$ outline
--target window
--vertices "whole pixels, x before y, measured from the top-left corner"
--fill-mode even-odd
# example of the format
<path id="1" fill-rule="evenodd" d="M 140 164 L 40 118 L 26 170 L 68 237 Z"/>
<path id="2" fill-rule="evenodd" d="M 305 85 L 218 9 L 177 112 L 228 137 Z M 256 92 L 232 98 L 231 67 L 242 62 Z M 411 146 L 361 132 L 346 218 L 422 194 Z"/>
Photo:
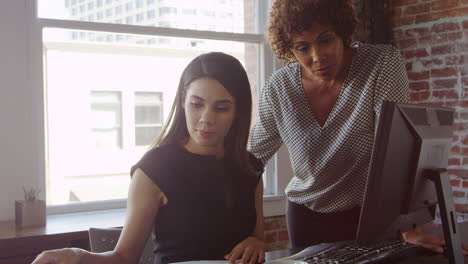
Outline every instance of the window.
<path id="1" fill-rule="evenodd" d="M 129 16 L 127 17 L 126 18 L 126 24 L 133 24 L 133 17 Z"/>
<path id="2" fill-rule="evenodd" d="M 148 19 L 152 19 L 156 17 L 155 10 L 149 10 L 147 13 L 147 17 Z"/>
<path id="3" fill-rule="evenodd" d="M 135 92 L 135 144 L 138 146 L 147 146 L 154 142 L 155 138 L 160 134 L 161 128 L 163 124 L 163 106 L 162 93 L 146 92 Z M 152 43 L 151 41 L 148 43 Z"/>
<path id="4" fill-rule="evenodd" d="M 172 7 L 161 7 L 163 8 L 159 8 L 159 15 L 162 16 L 166 15 L 177 14 L 177 9 Z"/>
<path id="5" fill-rule="evenodd" d="M 95 142 L 96 149 L 118 149 L 122 148 L 122 138 L 121 115 L 122 111 L 121 94 L 120 92 L 97 91 L 91 91 L 90 96 L 90 100 L 92 124 L 91 126 L 92 136 Z"/>
<path id="6" fill-rule="evenodd" d="M 58 212 L 64 208 L 72 208 L 75 202 L 102 202 L 104 209 L 110 201 L 126 198 L 130 178 L 128 174 L 129 168 L 139 160 L 148 147 L 158 136 L 172 105 L 181 72 L 190 60 L 199 54 L 211 51 L 221 51 L 237 57 L 245 67 L 249 75 L 255 104 L 259 88 L 272 70 L 272 57 L 265 45 L 263 36 L 257 33 L 253 34 L 244 32 L 255 32 L 255 13 L 244 13 L 244 3 L 256 0 L 235 0 L 232 5 L 234 12 L 243 14 L 230 21 L 218 20 L 213 15 L 211 24 L 203 14 L 196 11 L 201 2 L 189 1 L 174 2 L 174 6 L 154 7 L 158 2 L 150 9 L 145 6 L 149 1 L 131 1 L 135 6 L 139 6 L 139 15 L 128 11 L 130 2 L 125 2 L 118 19 L 114 18 L 115 6 L 109 6 L 111 1 L 105 0 L 105 10 L 100 9 L 101 15 L 107 17 L 106 22 L 114 25 L 103 24 L 99 22 L 68 22 L 76 19 L 59 14 L 44 11 L 53 6 L 49 0 L 38 0 L 38 12 L 43 55 L 36 57 L 43 62 L 40 66 L 44 75 L 45 115 L 47 135 L 45 142 L 47 181 L 46 192 L 48 205 L 62 205 L 50 212 Z M 276 189 L 270 173 L 265 179 L 265 194 L 276 194 Z M 188 22 L 176 23 L 183 10 L 194 17 Z M 239 31 L 218 33 L 213 31 L 233 25 Z M 172 15 L 161 21 L 157 13 L 161 11 Z M 203 27 L 212 31 L 180 30 Z M 77 208 L 86 208 L 81 204 L 77 204 Z M 99 21 L 99 12 L 95 14 Z"/>
<path id="7" fill-rule="evenodd" d="M 102 7 L 103 5 L 103 0 L 97 0 L 96 3 L 97 8 L 98 7 Z"/>
<path id="8" fill-rule="evenodd" d="M 140 13 L 136 15 L 136 22 L 139 23 L 143 21 L 144 19 L 144 13 Z"/>
<path id="9" fill-rule="evenodd" d="M 129 11 L 133 10 L 133 2 L 129 2 L 125 4 L 126 8 L 126 11 Z"/>
<path id="10" fill-rule="evenodd" d="M 120 15 L 122 12 L 122 6 L 118 6 L 116 7 L 115 8 L 115 13 L 116 15 Z"/>
<path id="11" fill-rule="evenodd" d="M 139 8 L 143 8 L 144 4 L 144 1 L 142 0 L 135 0 L 136 2 L 136 7 Z"/>
<path id="12" fill-rule="evenodd" d="M 108 18 L 113 16 L 113 10 L 111 9 L 107 9 L 106 12 L 106 17 Z"/>
<path id="13" fill-rule="evenodd" d="M 195 15 L 196 13 L 196 9 L 182 9 L 182 13 L 185 15 Z"/>

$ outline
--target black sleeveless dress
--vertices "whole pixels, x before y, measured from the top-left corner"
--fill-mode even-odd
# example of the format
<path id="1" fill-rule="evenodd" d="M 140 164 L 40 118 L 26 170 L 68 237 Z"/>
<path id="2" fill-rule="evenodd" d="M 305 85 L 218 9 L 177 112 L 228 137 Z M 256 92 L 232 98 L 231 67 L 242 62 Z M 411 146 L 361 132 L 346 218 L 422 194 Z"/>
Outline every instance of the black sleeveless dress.
<path id="1" fill-rule="evenodd" d="M 196 260 L 223 260 L 225 254 L 229 253 L 235 245 L 252 234 L 255 227 L 256 217 L 254 193 L 261 176 L 252 176 L 245 173 L 234 162 L 224 159 L 218 160 L 213 156 L 200 155 L 191 153 L 178 144 L 169 144 L 152 150 L 146 153 L 138 163 L 132 167 L 131 174 L 138 168 L 142 169 L 165 194 L 169 202 L 160 209 L 154 223 L 155 264 L 163 264 L 173 262 Z M 261 163 L 252 156 L 253 161 L 258 168 Z"/>

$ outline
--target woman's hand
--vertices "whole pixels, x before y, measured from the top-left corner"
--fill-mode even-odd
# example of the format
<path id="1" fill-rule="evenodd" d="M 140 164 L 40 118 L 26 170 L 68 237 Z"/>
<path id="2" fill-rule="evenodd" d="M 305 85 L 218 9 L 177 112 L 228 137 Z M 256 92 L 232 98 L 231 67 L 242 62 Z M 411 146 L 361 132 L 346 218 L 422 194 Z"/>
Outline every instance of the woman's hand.
<path id="1" fill-rule="evenodd" d="M 234 264 L 237 259 L 241 258 L 240 264 L 250 264 L 263 263 L 265 260 L 265 245 L 263 241 L 255 237 L 250 236 L 235 246 L 229 254 L 225 255 L 225 259 Z"/>
<path id="2" fill-rule="evenodd" d="M 74 248 L 67 248 L 63 249 L 59 249 L 55 250 L 45 251 L 38 255 L 32 264 L 80 264 L 83 251 L 82 249 Z"/>
<path id="3" fill-rule="evenodd" d="M 438 253 L 443 253 L 444 251 L 445 242 L 443 238 L 439 236 L 429 234 L 422 232 L 420 228 L 418 227 L 410 231 L 404 232 L 402 234 L 403 238 L 406 242 L 420 246 L 431 250 Z M 462 245 L 462 251 L 463 255 L 468 255 L 468 246 Z"/>

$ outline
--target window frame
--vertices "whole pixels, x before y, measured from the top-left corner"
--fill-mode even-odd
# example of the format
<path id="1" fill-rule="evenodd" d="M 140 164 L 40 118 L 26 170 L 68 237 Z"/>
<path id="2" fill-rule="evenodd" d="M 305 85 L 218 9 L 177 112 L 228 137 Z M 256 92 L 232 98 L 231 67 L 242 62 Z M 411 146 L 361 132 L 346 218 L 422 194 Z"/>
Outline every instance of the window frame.
<path id="1" fill-rule="evenodd" d="M 151 35 L 159 37 L 177 37 L 201 39 L 235 41 L 247 43 L 254 43 L 259 45 L 259 86 L 261 90 L 271 74 L 282 66 L 275 56 L 266 42 L 262 33 L 265 27 L 271 0 L 255 0 L 255 26 L 257 34 L 247 33 L 237 33 L 205 31 L 148 26 L 82 21 L 42 18 L 38 16 L 38 0 L 33 1 L 23 0 L 27 8 L 28 23 L 30 27 L 30 51 L 32 64 L 30 64 L 32 77 L 31 85 L 41 96 L 37 99 L 42 101 L 37 103 L 37 112 L 42 116 L 38 118 L 44 122 L 37 126 L 43 130 L 40 144 L 41 150 L 38 159 L 43 161 L 39 163 L 40 170 L 38 184 L 40 189 L 46 190 L 47 154 L 47 128 L 45 112 L 47 105 L 44 101 L 46 80 L 44 80 L 44 70 L 45 59 L 43 55 L 43 38 L 42 33 L 44 28 L 57 28 L 75 30 L 86 30 L 98 32 L 104 32 L 130 34 Z M 264 195 L 264 216 L 285 215 L 286 199 L 283 192 L 292 174 L 287 151 L 283 148 L 266 164 L 265 171 L 267 180 L 264 184 L 269 192 Z M 47 205 L 47 214 L 59 214 L 122 208 L 126 207 L 126 199 L 120 200 L 114 200 L 91 202 L 83 202 L 78 204 L 52 205 Z"/>

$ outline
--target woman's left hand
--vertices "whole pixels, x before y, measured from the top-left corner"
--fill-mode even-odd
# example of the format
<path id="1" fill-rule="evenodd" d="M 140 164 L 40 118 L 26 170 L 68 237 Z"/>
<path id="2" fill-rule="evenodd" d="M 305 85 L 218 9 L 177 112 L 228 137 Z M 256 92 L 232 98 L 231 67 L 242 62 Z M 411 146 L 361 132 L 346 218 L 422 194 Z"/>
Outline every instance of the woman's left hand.
<path id="1" fill-rule="evenodd" d="M 421 246 L 431 250 L 438 253 L 443 253 L 445 244 L 445 242 L 443 238 L 439 236 L 429 234 L 422 232 L 418 226 L 417 228 L 406 232 L 402 233 L 403 238 L 406 242 Z M 461 244 L 463 256 L 468 254 L 468 246 Z"/>
<path id="2" fill-rule="evenodd" d="M 240 263 L 243 264 L 250 264 L 263 263 L 265 260 L 265 243 L 261 240 L 253 236 L 249 236 L 234 247 L 231 252 L 225 255 L 225 259 L 234 264 L 237 259 L 241 258 Z"/>

